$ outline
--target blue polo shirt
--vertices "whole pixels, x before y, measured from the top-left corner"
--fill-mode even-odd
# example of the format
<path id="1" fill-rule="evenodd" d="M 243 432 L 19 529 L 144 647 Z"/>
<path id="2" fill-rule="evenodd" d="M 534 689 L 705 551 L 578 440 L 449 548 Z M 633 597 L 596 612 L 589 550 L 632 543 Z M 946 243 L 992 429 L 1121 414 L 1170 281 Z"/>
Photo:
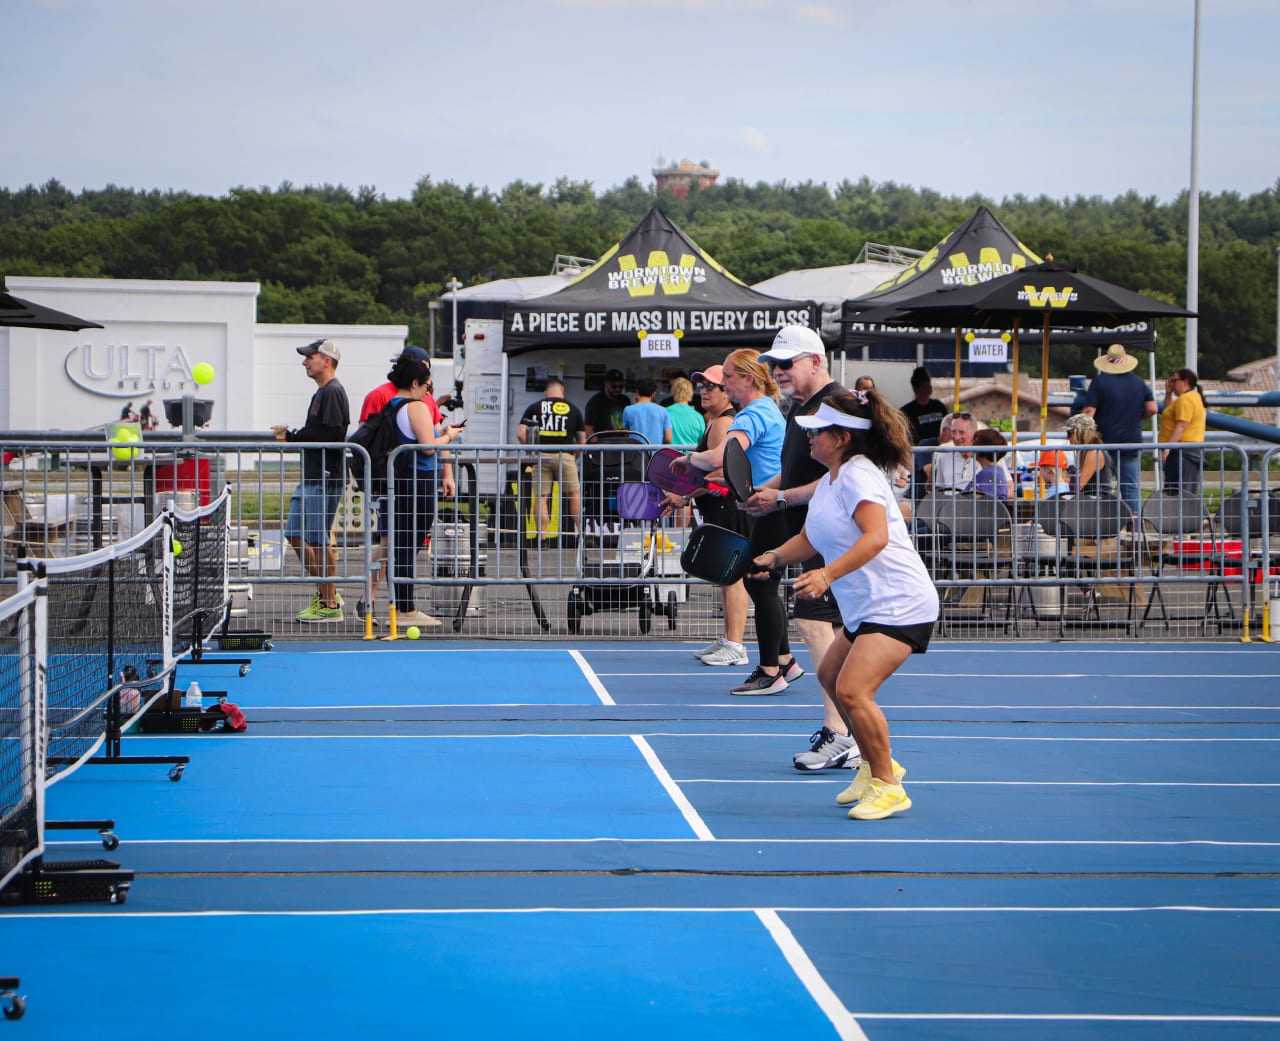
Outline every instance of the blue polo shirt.
<path id="1" fill-rule="evenodd" d="M 1104 443 L 1141 443 L 1145 402 L 1155 400 L 1147 383 L 1133 372 L 1123 374 L 1101 373 L 1092 378 L 1082 405 L 1096 408 L 1095 420 Z"/>
<path id="2" fill-rule="evenodd" d="M 780 472 L 782 447 L 785 435 L 785 420 L 772 398 L 762 397 L 753 401 L 746 407 L 738 411 L 730 427 L 730 432 L 739 430 L 745 433 L 749 442 L 745 453 L 751 465 L 753 486 L 759 487 Z"/>

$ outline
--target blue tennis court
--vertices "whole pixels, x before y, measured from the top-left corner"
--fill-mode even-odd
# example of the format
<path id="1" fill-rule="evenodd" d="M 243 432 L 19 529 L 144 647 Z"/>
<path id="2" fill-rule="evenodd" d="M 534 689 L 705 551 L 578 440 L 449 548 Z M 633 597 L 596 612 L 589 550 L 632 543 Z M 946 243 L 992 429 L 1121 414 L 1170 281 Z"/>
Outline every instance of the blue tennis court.
<path id="1" fill-rule="evenodd" d="M 225 688 L 251 718 L 248 734 L 129 738 L 133 751 L 189 753 L 193 762 L 178 785 L 152 767 L 85 767 L 49 790 L 50 817 L 115 817 L 122 844 L 116 857 L 139 873 L 127 904 L 16 908 L 0 916 L 0 945 L 22 952 L 23 988 L 34 997 L 20 1028 L 51 1038 L 310 1036 L 499 1037 L 962 1039 L 1131 1039 L 1280 1037 L 1280 660 L 1271 646 L 945 644 L 909 661 L 881 693 L 914 808 L 883 823 L 852 822 L 834 802 L 850 771 L 796 772 L 790 761 L 819 723 L 819 693 L 811 675 L 777 698 L 730 698 L 737 672 L 700 667 L 687 644 L 645 644 L 288 646 L 255 657 L 250 676 L 184 669 L 207 689 Z M 90 855 L 91 843 L 63 843 L 54 855 Z M 137 989 L 139 975 L 165 984 Z"/>

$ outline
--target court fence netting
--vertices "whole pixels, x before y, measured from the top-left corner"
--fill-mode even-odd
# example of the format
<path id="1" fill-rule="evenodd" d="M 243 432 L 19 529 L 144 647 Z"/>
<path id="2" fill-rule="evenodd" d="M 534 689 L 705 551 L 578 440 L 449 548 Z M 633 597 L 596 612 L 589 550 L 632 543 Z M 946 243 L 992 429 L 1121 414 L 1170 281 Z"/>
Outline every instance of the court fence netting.
<path id="1" fill-rule="evenodd" d="M 180 781 L 189 756 L 123 755 L 124 735 L 140 724 L 151 730 L 188 731 L 212 728 L 199 725 L 213 711 L 190 703 L 176 680 L 184 664 L 230 664 L 247 672 L 248 660 L 206 656 L 210 641 L 225 633 L 230 613 L 227 568 L 228 489 L 211 503 L 194 510 L 169 509 L 132 537 L 85 554 L 55 559 L 27 558 L 19 564 L 19 590 L 0 604 L 0 904 L 94 901 L 124 902 L 134 875 L 108 859 L 51 862 L 45 858 L 45 834 L 56 829 L 97 831 L 107 852 L 118 847 L 114 820 L 47 820 L 45 813 L 45 791 L 83 767 L 103 764 L 169 766 L 169 780 Z M 224 697 L 225 691 L 199 692 L 202 699 Z"/>

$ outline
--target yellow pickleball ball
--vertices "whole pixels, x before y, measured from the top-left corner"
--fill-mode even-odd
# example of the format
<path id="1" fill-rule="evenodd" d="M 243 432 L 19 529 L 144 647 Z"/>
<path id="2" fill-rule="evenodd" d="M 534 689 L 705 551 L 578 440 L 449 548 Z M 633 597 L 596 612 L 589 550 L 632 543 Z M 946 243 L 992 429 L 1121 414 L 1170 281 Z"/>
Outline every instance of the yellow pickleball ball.
<path id="1" fill-rule="evenodd" d="M 406 629 L 406 637 L 410 640 L 415 640 L 419 639 L 421 635 L 421 629 L 417 626 L 411 626 Z"/>
<path id="2" fill-rule="evenodd" d="M 171 541 L 171 549 L 174 556 L 178 556 L 182 555 L 184 547 L 180 540 L 174 537 Z"/>
<path id="3" fill-rule="evenodd" d="M 207 362 L 200 362 L 195 365 L 192 370 L 192 375 L 195 383 L 199 386 L 204 386 L 210 383 L 214 380 L 216 373 L 214 366 Z"/>
<path id="4" fill-rule="evenodd" d="M 140 442 L 141 436 L 129 428 L 121 428 L 114 435 L 112 439 L 114 444 L 122 445 Z M 130 447 L 113 447 L 111 451 L 115 460 L 125 462 L 135 459 L 138 454 L 138 449 Z"/>

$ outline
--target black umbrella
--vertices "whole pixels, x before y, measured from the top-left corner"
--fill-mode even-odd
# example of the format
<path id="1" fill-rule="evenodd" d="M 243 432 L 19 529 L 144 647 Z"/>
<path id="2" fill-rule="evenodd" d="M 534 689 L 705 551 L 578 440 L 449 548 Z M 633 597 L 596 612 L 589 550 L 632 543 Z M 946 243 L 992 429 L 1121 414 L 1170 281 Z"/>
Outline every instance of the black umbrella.
<path id="1" fill-rule="evenodd" d="M 1013 328 L 1015 420 L 1018 371 L 1019 331 L 1024 319 L 1041 318 L 1042 331 L 1041 442 L 1046 441 L 1048 361 L 1050 326 L 1075 327 L 1090 325 L 1109 327 L 1160 317 L 1197 318 L 1195 313 L 1077 271 L 1071 266 L 1048 261 L 977 285 L 949 288 L 920 296 L 898 306 L 859 314 L 859 320 L 887 324 L 921 324 L 956 327 L 957 382 L 963 328 Z"/>
<path id="2" fill-rule="evenodd" d="M 68 331 L 76 331 L 88 328 L 104 328 L 100 324 L 77 317 L 0 291 L 0 327 L 35 328 Z"/>

